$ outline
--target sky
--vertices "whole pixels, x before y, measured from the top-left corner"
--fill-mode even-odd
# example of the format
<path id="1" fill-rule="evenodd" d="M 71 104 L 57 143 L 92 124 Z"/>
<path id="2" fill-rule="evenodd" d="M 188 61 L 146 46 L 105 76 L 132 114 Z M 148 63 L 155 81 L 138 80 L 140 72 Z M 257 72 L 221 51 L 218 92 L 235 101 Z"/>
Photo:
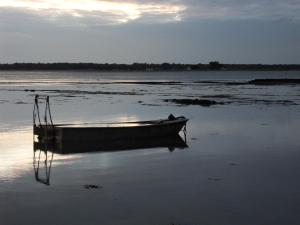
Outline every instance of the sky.
<path id="1" fill-rule="evenodd" d="M 0 63 L 29 62 L 83 62 L 106 63 L 132 63 L 136 62 L 159 63 L 168 62 L 173 63 L 206 63 L 217 60 L 223 63 L 254 63 L 277 64 L 300 64 L 300 0 L 160 0 L 69 0 L 0 0 Z"/>

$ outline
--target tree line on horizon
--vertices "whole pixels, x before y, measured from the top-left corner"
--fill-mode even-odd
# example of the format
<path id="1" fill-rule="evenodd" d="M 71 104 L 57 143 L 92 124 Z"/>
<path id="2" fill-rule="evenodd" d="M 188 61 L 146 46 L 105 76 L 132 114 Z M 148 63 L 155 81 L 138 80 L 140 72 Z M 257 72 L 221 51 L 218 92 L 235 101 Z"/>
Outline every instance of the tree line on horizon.
<path id="1" fill-rule="evenodd" d="M 156 64 L 150 63 L 135 63 L 131 64 L 101 63 L 22 63 L 4 64 L 0 64 L 0 70 L 83 70 L 106 71 L 196 71 L 219 70 L 278 70 L 282 71 L 291 70 L 300 70 L 300 64 L 239 64 L 223 64 L 217 61 L 213 61 L 206 64 L 189 64 L 167 63 Z"/>

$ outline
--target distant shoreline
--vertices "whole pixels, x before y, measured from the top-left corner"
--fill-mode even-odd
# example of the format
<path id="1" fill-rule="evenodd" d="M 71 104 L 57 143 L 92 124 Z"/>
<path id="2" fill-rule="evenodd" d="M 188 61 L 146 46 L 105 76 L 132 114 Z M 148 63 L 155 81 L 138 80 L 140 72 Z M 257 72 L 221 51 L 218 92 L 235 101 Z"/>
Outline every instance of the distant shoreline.
<path id="1" fill-rule="evenodd" d="M 105 63 L 101 64 L 93 63 L 22 63 L 4 64 L 0 64 L 0 71 L 91 71 L 114 72 L 161 72 L 200 71 L 300 71 L 300 64 L 222 64 L 216 61 L 205 64 L 178 64 L 172 63 L 152 64 L 144 63 L 122 64 L 111 64 Z"/>

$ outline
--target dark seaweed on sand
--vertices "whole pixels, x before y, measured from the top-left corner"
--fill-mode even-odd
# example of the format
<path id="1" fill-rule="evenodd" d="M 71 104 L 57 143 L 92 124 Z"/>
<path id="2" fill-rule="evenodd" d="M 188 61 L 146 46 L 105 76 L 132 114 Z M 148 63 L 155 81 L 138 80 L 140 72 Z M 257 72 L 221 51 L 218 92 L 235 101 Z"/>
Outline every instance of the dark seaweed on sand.
<path id="1" fill-rule="evenodd" d="M 166 102 L 170 102 L 181 105 L 198 105 L 206 107 L 208 107 L 212 105 L 216 105 L 220 104 L 221 105 L 225 103 L 221 102 L 218 102 L 213 100 L 201 99 L 167 99 L 163 100 Z"/>
<path id="2" fill-rule="evenodd" d="M 248 84 L 259 85 L 283 85 L 296 84 L 300 84 L 300 79 L 254 79 L 256 80 L 252 80 L 248 82 Z"/>

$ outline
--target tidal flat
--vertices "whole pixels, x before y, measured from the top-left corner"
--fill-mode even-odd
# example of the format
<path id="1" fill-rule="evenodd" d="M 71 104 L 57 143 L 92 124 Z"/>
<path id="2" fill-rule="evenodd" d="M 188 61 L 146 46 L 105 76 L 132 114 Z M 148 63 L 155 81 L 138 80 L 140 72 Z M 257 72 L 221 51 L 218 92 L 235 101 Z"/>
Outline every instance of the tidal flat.
<path id="1" fill-rule="evenodd" d="M 80 225 L 84 224 L 153 225 L 204 225 L 263 225 L 270 224 L 275 225 L 298 224 L 300 220 L 300 137 L 300 84 L 287 82 L 283 84 L 273 83 L 254 85 L 249 82 L 258 79 L 300 79 L 300 71 L 286 72 L 238 72 L 223 71 L 217 72 L 118 72 L 66 72 L 26 71 L 10 72 L 0 71 L 0 225 L 36 224 L 57 225 L 69 224 Z M 35 94 L 50 96 L 51 112 L 55 123 L 94 123 L 125 122 L 165 118 L 171 113 L 176 116 L 184 116 L 188 118 L 186 137 L 180 133 L 182 139 L 186 138 L 187 147 L 179 147 L 169 148 L 167 144 L 161 145 L 155 143 L 134 150 L 107 152 L 95 152 L 61 155 L 42 151 L 39 159 L 33 150 L 32 111 Z M 192 104 L 214 102 L 220 104 Z"/>

